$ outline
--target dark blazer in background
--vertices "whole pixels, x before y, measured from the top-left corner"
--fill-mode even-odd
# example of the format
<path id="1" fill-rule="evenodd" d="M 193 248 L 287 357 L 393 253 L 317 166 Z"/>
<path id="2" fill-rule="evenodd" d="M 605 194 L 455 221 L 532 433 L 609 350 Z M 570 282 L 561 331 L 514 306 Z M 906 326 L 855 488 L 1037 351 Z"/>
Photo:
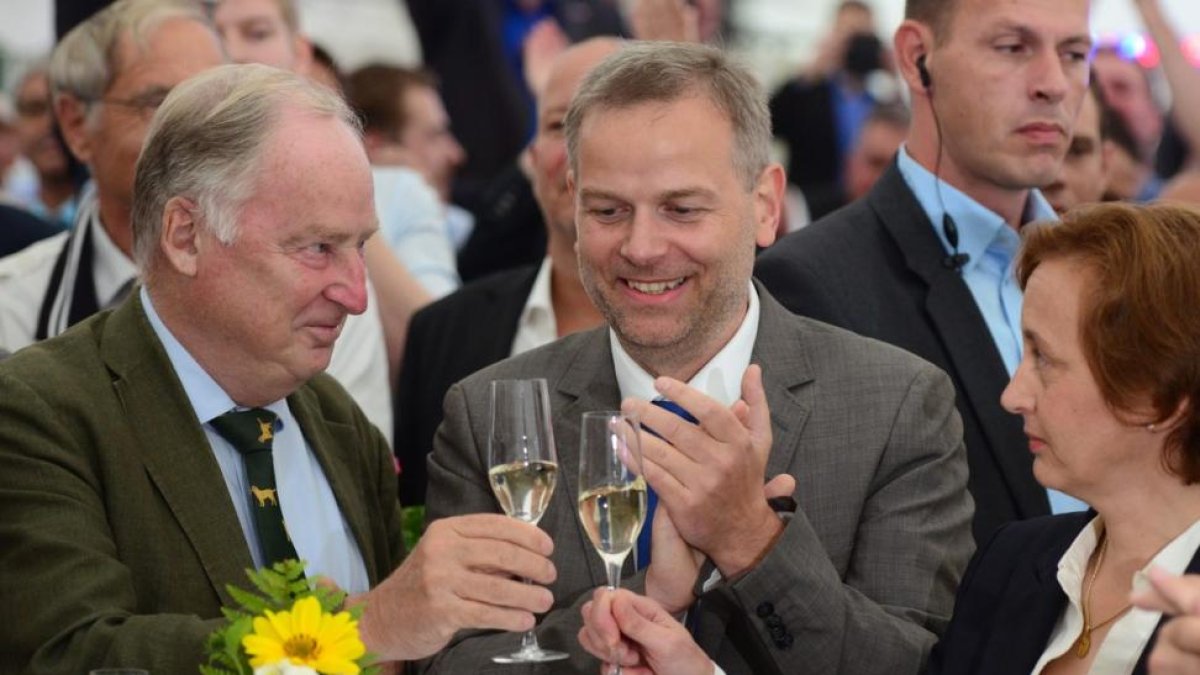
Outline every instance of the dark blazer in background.
<path id="1" fill-rule="evenodd" d="M 467 240 L 457 254 L 457 269 L 464 284 L 497 272 L 523 266 L 540 264 L 547 252 L 547 234 L 542 212 L 533 192 L 532 184 L 516 162 L 512 162 L 505 170 L 484 185 L 480 192 L 460 204 L 475 216 L 475 224 Z"/>
<path id="2" fill-rule="evenodd" d="M 22 209 L 6 204 L 0 204 L 0 258 L 18 252 L 33 243 L 59 233 L 61 229 Z"/>
<path id="3" fill-rule="evenodd" d="M 793 78 L 782 86 L 771 96 L 769 103 L 773 133 L 787 145 L 789 155 L 787 170 L 789 182 L 800 188 L 804 195 L 812 219 L 816 220 L 844 205 L 847 201 L 841 185 L 842 161 L 838 146 L 832 82 L 826 78 L 815 83 Z"/>
<path id="4" fill-rule="evenodd" d="M 0 572 L 0 596 L 11 619 L 0 633 L 0 673 L 24 672 L 78 674 L 108 664 L 136 665 L 153 673 L 196 673 L 206 636 L 218 625 L 221 605 L 234 605 L 226 585 L 249 586 L 244 571 L 254 564 L 222 473 L 182 386 L 135 293 L 117 309 L 96 314 L 58 337 L 27 347 L 0 364 Z M 376 585 L 401 562 L 403 551 L 393 463 L 385 441 L 338 384 L 322 373 L 288 397 L 289 406 L 323 470 L 364 561 L 370 584 Z"/>
<path id="5" fill-rule="evenodd" d="M 772 673 L 916 675 L 950 614 L 954 591 L 972 548 L 964 453 L 951 384 L 941 371 L 905 352 L 787 312 L 760 286 L 761 314 L 751 362 L 762 365 L 764 390 L 770 407 L 773 444 L 764 475 L 794 474 L 798 509 L 765 557 L 742 577 L 709 590 L 692 612 L 695 640 L 731 675 L 768 675 Z M 580 607 L 605 580 L 604 566 L 579 524 L 576 512 L 581 412 L 616 409 L 620 403 L 607 326 L 575 334 L 491 366 L 452 386 L 446 397 L 446 415 L 429 462 L 428 519 L 478 512 L 499 512 L 487 478 L 490 379 L 546 377 L 559 460 L 557 486 L 540 525 L 556 540 L 552 558 L 559 575 L 550 587 L 556 603 L 537 628 L 543 646 L 572 653 L 571 660 L 553 664 L 546 672 L 595 674 L 598 663 L 579 648 Z M 512 673 L 509 666 L 493 665 L 490 657 L 517 644 L 513 634 L 464 632 L 430 664 L 438 673 Z M 644 578 L 638 573 L 625 584 L 637 591 Z"/>
<path id="6" fill-rule="evenodd" d="M 524 85 L 510 69 L 505 59 L 502 30 L 504 0 L 405 0 L 421 44 L 424 65 L 439 76 L 441 93 L 456 136 L 467 152 L 467 159 L 459 174 L 460 182 L 479 185 L 498 173 L 514 160 L 527 142 L 534 117 Z M 548 0 L 552 14 L 572 42 L 603 34 L 620 34 L 622 26 L 616 0 Z"/>
<path id="7" fill-rule="evenodd" d="M 977 542 L 985 542 L 1000 525 L 1012 520 L 1049 514 L 1049 502 L 1044 488 L 1036 482 L 1021 419 L 1002 409 L 999 397 L 1010 378 L 974 298 L 958 273 L 942 264 L 946 254 L 925 213 L 894 164 L 866 197 L 782 239 L 759 257 L 754 274 L 791 310 L 909 350 L 948 372 L 955 385 L 970 467 L 970 488 L 975 501 L 974 530 Z"/>
<path id="8" fill-rule="evenodd" d="M 1067 598 L 1057 580 L 1057 564 L 1076 537 L 1096 514 L 1089 511 L 1033 519 L 1004 526 L 973 558 L 960 586 L 951 624 L 931 655 L 928 675 L 971 673 L 975 675 L 1003 675 L 1030 673 L 1047 646 L 1052 632 L 1067 603 Z M 1133 670 L 1134 675 L 1145 675 L 1148 656 L 1163 624 L 1161 620 Z M 1187 573 L 1200 573 L 1199 554 L 1188 564 Z"/>
<path id="9" fill-rule="evenodd" d="M 538 266 L 519 268 L 496 274 L 466 285 L 416 313 L 410 323 L 395 399 L 395 451 L 400 464 L 400 492 L 405 506 L 424 504 L 427 479 L 426 459 L 433 448 L 434 435 L 443 418 L 442 409 L 443 400 L 451 385 L 473 373 L 510 355 L 520 316 L 538 273 Z"/>

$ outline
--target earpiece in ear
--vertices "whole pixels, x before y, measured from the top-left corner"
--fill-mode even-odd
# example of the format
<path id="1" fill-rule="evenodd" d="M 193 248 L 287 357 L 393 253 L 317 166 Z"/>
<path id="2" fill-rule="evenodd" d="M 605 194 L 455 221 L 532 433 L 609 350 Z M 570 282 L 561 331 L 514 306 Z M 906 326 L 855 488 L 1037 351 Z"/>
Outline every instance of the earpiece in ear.
<path id="1" fill-rule="evenodd" d="M 916 64 L 920 79 L 922 85 L 926 91 L 930 90 L 932 83 L 932 79 L 926 64 L 926 55 L 922 54 L 916 61 Z"/>

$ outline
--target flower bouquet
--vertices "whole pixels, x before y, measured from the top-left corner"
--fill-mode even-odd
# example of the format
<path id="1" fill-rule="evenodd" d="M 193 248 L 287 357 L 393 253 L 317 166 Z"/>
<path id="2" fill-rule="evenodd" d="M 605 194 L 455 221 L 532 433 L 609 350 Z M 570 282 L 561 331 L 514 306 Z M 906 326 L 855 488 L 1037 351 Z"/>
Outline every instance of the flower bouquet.
<path id="1" fill-rule="evenodd" d="M 379 673 L 358 634 L 357 621 L 362 611 L 362 606 L 341 610 L 346 593 L 306 580 L 303 562 L 288 560 L 260 570 L 248 570 L 247 574 L 257 593 L 229 586 L 228 591 L 239 607 L 222 609 L 227 623 L 210 635 L 206 642 L 207 664 L 199 666 L 201 675 L 372 675 Z"/>

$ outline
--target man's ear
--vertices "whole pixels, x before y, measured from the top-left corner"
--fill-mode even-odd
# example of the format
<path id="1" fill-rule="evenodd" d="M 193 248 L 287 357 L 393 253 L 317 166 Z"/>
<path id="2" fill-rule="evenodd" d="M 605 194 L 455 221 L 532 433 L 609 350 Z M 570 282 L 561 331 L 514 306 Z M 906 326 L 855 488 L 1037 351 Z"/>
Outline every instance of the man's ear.
<path id="1" fill-rule="evenodd" d="M 929 73 L 929 56 L 933 42 L 933 34 L 931 29 L 923 23 L 911 19 L 903 21 L 896 31 L 893 42 L 896 68 L 908 87 L 914 98 L 918 96 L 928 96 L 930 92 L 921 74 L 922 67 L 917 64 L 922 63 L 926 73 Z"/>
<path id="2" fill-rule="evenodd" d="M 197 274 L 199 265 L 198 260 L 202 244 L 199 240 L 201 224 L 196 220 L 197 206 L 193 201 L 176 195 L 168 200 L 163 210 L 161 231 L 158 244 L 163 256 L 171 268 L 181 275 L 193 277 Z"/>
<path id="3" fill-rule="evenodd" d="M 90 164 L 92 154 L 91 139 L 87 128 L 88 124 L 88 105 L 71 94 L 61 93 L 54 97 L 53 102 L 54 114 L 67 145 L 72 154 L 83 164 Z"/>
<path id="4" fill-rule="evenodd" d="M 755 229 L 755 241 L 759 247 L 768 247 L 774 242 L 782 215 L 784 196 L 786 188 L 786 174 L 782 166 L 777 163 L 771 163 L 760 174 L 754 189 Z"/>

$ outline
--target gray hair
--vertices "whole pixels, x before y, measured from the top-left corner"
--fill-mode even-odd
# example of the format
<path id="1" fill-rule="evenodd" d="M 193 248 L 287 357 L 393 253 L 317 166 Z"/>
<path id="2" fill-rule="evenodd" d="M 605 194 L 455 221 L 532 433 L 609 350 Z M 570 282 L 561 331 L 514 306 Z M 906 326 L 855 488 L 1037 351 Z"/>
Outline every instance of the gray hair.
<path id="1" fill-rule="evenodd" d="M 56 46 L 50 57 L 49 75 L 52 97 L 68 94 L 89 105 L 99 101 L 110 87 L 117 74 L 117 45 L 123 35 L 129 35 L 138 48 L 144 48 L 154 30 L 165 21 L 171 19 L 188 19 L 211 25 L 202 8 L 193 0 L 118 0 L 75 27 Z"/>
<path id="2" fill-rule="evenodd" d="M 572 171 L 578 172 L 580 130 L 586 116 L 594 111 L 628 108 L 644 103 L 673 102 L 694 94 L 704 94 L 720 110 L 728 116 L 733 130 L 733 163 L 747 190 L 751 190 L 770 160 L 771 127 L 765 92 L 750 72 L 717 48 L 697 44 L 661 42 L 632 42 L 603 61 L 587 76 L 573 99 L 564 121 L 568 157 Z"/>
<path id="3" fill-rule="evenodd" d="M 160 107 L 152 122 L 136 168 L 131 219 L 134 238 L 134 258 L 147 280 L 161 231 L 164 208 L 171 197 L 180 196 L 195 202 L 197 220 L 227 246 L 237 238 L 239 211 L 257 185 L 256 177 L 265 145 L 284 109 L 296 109 L 322 117 L 335 117 L 361 138 L 360 121 L 339 95 L 292 72 L 257 64 L 231 64 L 210 69 L 175 87 Z"/>

